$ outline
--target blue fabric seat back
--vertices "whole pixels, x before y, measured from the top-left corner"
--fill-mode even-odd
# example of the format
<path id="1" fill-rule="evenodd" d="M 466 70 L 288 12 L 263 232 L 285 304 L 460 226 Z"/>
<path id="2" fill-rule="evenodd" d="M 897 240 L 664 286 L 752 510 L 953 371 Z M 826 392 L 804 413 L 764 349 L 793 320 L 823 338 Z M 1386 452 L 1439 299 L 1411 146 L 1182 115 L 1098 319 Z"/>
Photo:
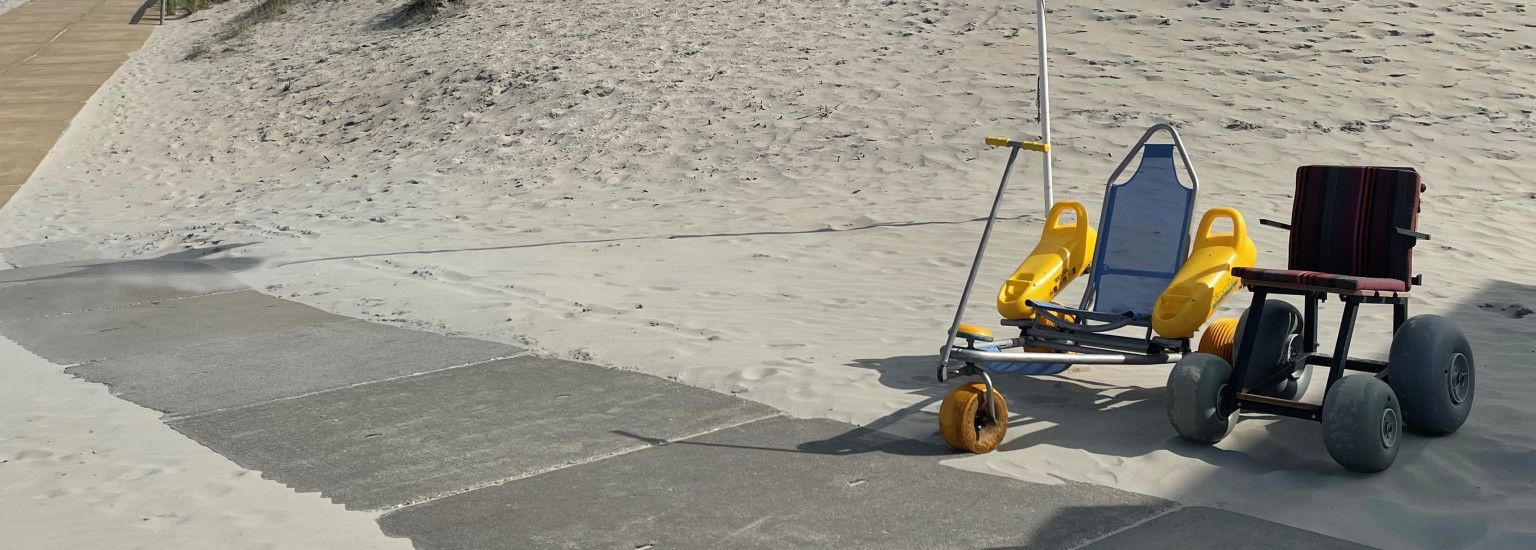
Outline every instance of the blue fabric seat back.
<path id="1" fill-rule="evenodd" d="M 1146 144 L 1142 149 L 1142 160 L 1134 173 L 1126 182 L 1109 186 L 1098 233 L 1097 250 L 1092 269 L 1092 310 L 1105 313 L 1133 313 L 1141 320 L 1149 319 L 1156 301 L 1186 259 L 1190 244 L 1189 228 L 1195 195 L 1194 189 L 1180 183 L 1174 162 L 1175 144 Z"/>

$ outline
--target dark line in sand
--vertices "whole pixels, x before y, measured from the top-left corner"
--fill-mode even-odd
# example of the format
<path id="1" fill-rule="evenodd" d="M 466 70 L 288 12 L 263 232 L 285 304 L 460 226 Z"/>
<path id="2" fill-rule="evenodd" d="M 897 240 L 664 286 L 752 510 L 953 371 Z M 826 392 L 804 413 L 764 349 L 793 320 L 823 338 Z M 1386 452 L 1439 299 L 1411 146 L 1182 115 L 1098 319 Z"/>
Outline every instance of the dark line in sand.
<path id="1" fill-rule="evenodd" d="M 280 267 L 328 261 L 408 255 L 426 255 L 448 253 L 522 249 L 581 244 L 597 244 L 630 241 L 699 239 L 710 238 L 797 235 L 851 232 L 885 228 L 897 228 L 936 225 L 958 225 L 985 221 L 985 216 L 964 220 L 921 221 L 903 222 L 886 222 L 848 228 L 823 228 L 800 230 L 729 232 L 702 234 L 679 234 L 667 236 L 626 237 L 606 239 L 577 240 L 511 245 L 388 252 L 335 256 L 276 263 L 271 267 Z M 1032 215 L 1022 215 L 997 219 L 1001 220 L 1015 220 L 1028 218 Z"/>

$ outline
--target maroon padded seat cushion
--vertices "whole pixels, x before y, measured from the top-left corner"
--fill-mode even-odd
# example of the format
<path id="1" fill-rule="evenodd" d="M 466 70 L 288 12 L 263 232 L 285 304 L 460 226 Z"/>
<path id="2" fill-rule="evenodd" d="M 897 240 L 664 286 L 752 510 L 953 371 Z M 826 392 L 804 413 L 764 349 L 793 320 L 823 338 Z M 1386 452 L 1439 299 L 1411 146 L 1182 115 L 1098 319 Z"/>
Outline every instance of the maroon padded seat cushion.
<path id="1" fill-rule="evenodd" d="M 1257 282 L 1265 282 L 1327 289 L 1339 291 L 1361 291 L 1406 292 L 1409 287 L 1408 283 L 1402 280 L 1391 278 L 1360 277 L 1308 271 L 1253 268 L 1238 267 L 1232 269 L 1232 274 L 1248 283 Z"/>
<path id="2" fill-rule="evenodd" d="M 1316 272 L 1306 278 L 1313 280 L 1324 274 L 1360 279 L 1397 279 L 1405 290 L 1412 277 L 1411 251 L 1416 239 L 1397 233 L 1396 228 L 1416 230 L 1421 188 L 1419 175 L 1411 168 L 1348 166 L 1304 166 L 1298 168 L 1291 223 L 1292 229 L 1288 253 L 1288 270 L 1295 272 Z"/>

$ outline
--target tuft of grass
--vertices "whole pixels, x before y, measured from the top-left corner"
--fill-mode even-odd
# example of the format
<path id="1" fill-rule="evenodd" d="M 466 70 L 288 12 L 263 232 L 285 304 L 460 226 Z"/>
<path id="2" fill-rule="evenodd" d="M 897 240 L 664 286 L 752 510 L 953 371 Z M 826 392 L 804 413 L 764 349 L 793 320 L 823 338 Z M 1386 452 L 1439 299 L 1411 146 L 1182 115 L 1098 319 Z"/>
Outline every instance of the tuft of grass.
<path id="1" fill-rule="evenodd" d="M 183 59 L 183 61 L 191 61 L 199 58 L 209 53 L 210 49 L 206 43 L 197 43 L 191 48 Z"/>
<path id="2" fill-rule="evenodd" d="M 402 28 L 427 23 L 431 21 L 451 6 L 460 4 L 463 0 L 409 0 L 394 13 L 376 26 L 380 28 Z"/>
<path id="3" fill-rule="evenodd" d="M 295 0 L 262 0 L 261 2 L 239 15 L 226 22 L 224 28 L 214 36 L 215 40 L 220 42 L 232 40 L 242 35 L 255 25 L 268 21 L 282 14 L 297 1 Z"/>
<path id="4" fill-rule="evenodd" d="M 269 21 L 286 12 L 297 0 L 262 0 L 261 2 L 226 22 L 221 30 L 214 34 L 211 40 L 215 43 L 231 41 L 243 35 L 256 25 Z M 193 46 L 184 59 L 188 61 L 197 59 L 211 52 L 211 43 L 203 42 Z M 210 0 L 172 0 L 193 3 L 194 7 L 199 2 L 206 4 Z"/>
<path id="5" fill-rule="evenodd" d="M 182 18 L 188 16 L 197 11 L 209 8 L 214 4 L 223 2 L 227 0 L 163 0 L 166 4 L 168 13 L 173 14 L 180 14 Z"/>

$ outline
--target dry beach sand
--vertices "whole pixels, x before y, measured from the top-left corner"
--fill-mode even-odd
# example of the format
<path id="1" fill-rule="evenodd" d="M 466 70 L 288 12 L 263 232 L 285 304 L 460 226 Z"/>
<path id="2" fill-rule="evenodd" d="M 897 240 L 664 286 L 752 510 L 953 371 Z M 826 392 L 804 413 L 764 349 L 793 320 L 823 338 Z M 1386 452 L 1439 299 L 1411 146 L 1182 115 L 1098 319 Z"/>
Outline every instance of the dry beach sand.
<path id="1" fill-rule="evenodd" d="M 26 2 L 26 0 L 0 0 L 0 14 L 5 13 Z"/>
<path id="2" fill-rule="evenodd" d="M 467 0 L 429 24 L 401 24 L 397 2 L 305 2 L 232 43 L 209 42 L 222 21 L 252 4 L 241 0 L 166 26 L 99 91 L 30 181 L 0 213 L 0 246 L 52 243 L 9 262 L 27 263 L 72 256 L 131 257 L 213 246 L 262 264 L 235 275 L 258 289 L 336 312 L 416 328 L 494 339 L 733 393 L 806 417 L 829 417 L 937 443 L 932 364 L 1006 153 L 981 147 L 984 134 L 1029 137 L 1034 128 L 1033 7 L 1005 1 L 692 2 Z M 1536 545 L 1536 269 L 1536 182 L 1528 173 L 1535 156 L 1536 14 L 1521 2 L 1154 0 L 1114 3 L 1059 2 L 1051 13 L 1058 197 L 1098 204 L 1104 177 L 1146 126 L 1167 120 L 1178 124 L 1202 178 L 1200 209 L 1223 204 L 1245 212 L 1265 266 L 1284 265 L 1284 233 L 1257 225 L 1258 217 L 1286 218 L 1295 166 L 1326 163 L 1416 166 L 1429 186 L 1420 228 L 1434 237 L 1416 251 L 1427 285 L 1415 291 L 1414 312 L 1448 314 L 1470 335 L 1479 359 L 1477 406 L 1463 431 L 1443 439 L 1409 438 L 1395 467 L 1374 477 L 1346 473 L 1327 458 L 1316 423 L 1248 418 L 1216 449 L 1177 441 L 1162 412 L 1166 367 L 1076 367 L 1060 376 L 1002 380 L 1016 418 L 1000 452 L 941 461 L 942 465 L 1037 481 L 1080 480 L 1241 512 L 1381 547 L 1528 547 Z M 1040 214 L 1037 159 L 1020 166 L 970 320 L 993 325 L 989 296 L 1034 241 Z M 1355 351 L 1380 358 L 1386 350 L 1389 309 L 1365 308 Z M 183 60 L 197 44 L 211 44 L 207 56 Z"/>
<path id="3" fill-rule="evenodd" d="M 383 537 L 367 513 L 349 512 L 316 494 L 299 494 L 239 466 L 161 423 L 160 414 L 111 397 L 105 387 L 81 382 L 11 342 L 0 337 L 0 360 L 6 368 L 5 384 L 0 385 L 0 482 L 8 497 L 0 500 L 4 546 L 15 548 L 366 548 L 407 548 L 408 541 Z"/>

